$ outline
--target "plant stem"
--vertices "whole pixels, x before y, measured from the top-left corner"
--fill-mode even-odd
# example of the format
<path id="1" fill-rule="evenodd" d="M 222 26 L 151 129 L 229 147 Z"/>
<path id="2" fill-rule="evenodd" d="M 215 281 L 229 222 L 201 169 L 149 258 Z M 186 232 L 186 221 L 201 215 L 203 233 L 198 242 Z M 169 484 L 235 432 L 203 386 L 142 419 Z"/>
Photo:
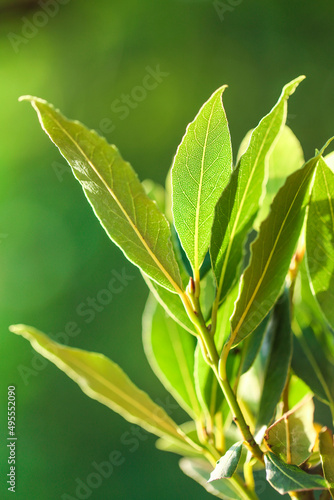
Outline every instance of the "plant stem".
<path id="1" fill-rule="evenodd" d="M 226 376 L 226 371 L 224 368 L 223 373 L 219 373 L 219 369 L 220 359 L 212 335 L 208 330 L 201 312 L 198 299 L 192 295 L 191 300 L 185 293 L 181 297 L 189 317 L 193 323 L 197 330 L 204 358 L 211 367 L 217 379 L 233 415 L 234 420 L 240 431 L 244 439 L 245 445 L 249 450 L 260 462 L 264 463 L 263 454 L 255 440 L 246 422 L 235 395 Z"/>

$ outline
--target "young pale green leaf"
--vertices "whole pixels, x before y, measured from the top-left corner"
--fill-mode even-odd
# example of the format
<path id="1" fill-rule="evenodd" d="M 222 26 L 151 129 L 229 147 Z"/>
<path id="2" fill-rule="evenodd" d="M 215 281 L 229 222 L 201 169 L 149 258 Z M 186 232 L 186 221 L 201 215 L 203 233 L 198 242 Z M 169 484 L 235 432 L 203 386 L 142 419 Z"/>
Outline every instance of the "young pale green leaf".
<path id="1" fill-rule="evenodd" d="M 220 298 L 224 297 L 231 287 L 237 275 L 237 271 L 242 260 L 244 240 L 251 228 L 259 208 L 259 204 L 263 191 L 263 185 L 266 173 L 266 162 L 268 154 L 273 145 L 285 122 L 287 111 L 287 100 L 304 78 L 303 76 L 294 80 L 285 86 L 277 103 L 268 115 L 263 118 L 251 135 L 249 145 L 232 174 L 229 183 L 223 192 L 216 206 L 213 225 L 210 251 L 217 283 L 217 293 Z"/>
<path id="2" fill-rule="evenodd" d="M 196 335 L 196 330 L 195 332 L 194 326 L 185 310 L 182 300 L 179 295 L 173 293 L 167 289 L 159 285 L 155 281 L 151 280 L 143 273 L 142 275 L 149 289 L 161 306 L 162 306 L 172 319 L 177 322 L 180 326 L 193 335 Z"/>
<path id="3" fill-rule="evenodd" d="M 235 490 L 234 485 L 231 484 L 231 479 L 223 479 L 217 482 L 213 485 L 209 482 L 211 466 L 202 460 L 196 459 L 190 459 L 184 458 L 180 460 L 179 465 L 182 471 L 188 476 L 200 484 L 211 494 L 224 500 L 244 500 L 245 497 L 240 496 Z"/>
<path id="4" fill-rule="evenodd" d="M 299 466 L 287 464 L 278 457 L 272 453 L 268 453 L 265 455 L 266 477 L 267 481 L 282 495 L 291 491 L 318 490 L 325 489 L 327 486 L 324 478 L 318 475 L 311 475 L 300 469 Z"/>
<path id="5" fill-rule="evenodd" d="M 294 324 L 294 334 L 295 332 L 293 347 L 292 368 L 296 375 L 306 383 L 318 398 L 329 405 L 334 409 L 334 368 L 333 364 L 328 358 L 321 344 L 310 327 L 300 331 Z"/>
<path id="6" fill-rule="evenodd" d="M 260 209 L 254 223 L 255 227 L 259 227 L 260 223 L 267 217 L 270 211 L 270 206 L 274 197 L 283 185 L 287 177 L 302 166 L 305 162 L 302 148 L 300 142 L 292 131 L 288 126 L 285 125 L 269 157 L 268 179 L 266 185 L 266 191 L 264 199 L 262 200 Z"/>
<path id="7" fill-rule="evenodd" d="M 193 419 L 197 419 L 201 417 L 201 409 L 196 394 L 194 378 L 194 355 L 196 344 L 196 339 L 178 325 L 174 320 L 169 317 L 159 303 L 157 303 L 153 296 L 150 296 L 146 306 L 143 318 L 143 342 L 146 355 L 151 366 L 157 376 L 166 388 L 174 397 L 177 401 Z"/>
<path id="8" fill-rule="evenodd" d="M 310 457 L 317 438 L 317 433 L 314 426 L 314 405 L 312 397 L 307 396 L 305 400 L 300 402 L 297 406 L 285 414 L 270 427 L 266 430 L 265 441 L 270 450 L 280 457 L 284 461 L 291 464 L 300 465 Z"/>
<path id="9" fill-rule="evenodd" d="M 333 437 L 332 433 L 329 429 L 325 428 L 319 435 L 319 446 L 322 465 L 323 466 L 324 476 L 328 484 L 328 487 L 332 498 L 334 498 L 334 450 Z"/>
<path id="10" fill-rule="evenodd" d="M 199 270 L 209 246 L 210 240 L 210 233 L 214 215 L 214 208 L 230 176 L 232 169 L 232 152 L 231 143 L 227 120 L 222 103 L 222 94 L 226 86 L 218 89 L 202 107 L 192 123 L 190 123 L 175 156 L 172 171 L 173 201 L 173 210 L 175 226 L 180 238 L 181 243 L 197 277 Z"/>
<path id="11" fill-rule="evenodd" d="M 310 204 L 307 218 L 306 235 L 306 261 L 312 290 L 328 323 L 334 328 L 334 217 L 334 173 L 326 164 L 322 157 L 318 163 L 312 191 Z"/>
<path id="12" fill-rule="evenodd" d="M 242 277 L 240 287 L 240 292 L 232 319 L 232 331 L 233 345 L 237 344 L 251 333 L 268 313 L 276 301 L 282 289 L 300 234 L 303 225 L 306 207 L 309 195 L 309 187 L 316 165 L 321 155 L 320 151 L 315 157 L 310 160 L 300 169 L 289 176 L 284 185 L 279 191 L 273 201 L 270 214 L 261 224 L 258 236 L 251 246 L 252 255 L 250 263 Z"/>
<path id="13" fill-rule="evenodd" d="M 269 327 L 268 335 L 272 336 L 271 350 L 268 358 L 264 380 L 257 421 L 257 429 L 259 430 L 267 427 L 274 415 L 276 407 L 280 400 L 285 386 L 290 367 L 292 352 L 292 333 L 290 319 L 290 301 L 288 289 L 283 294 L 275 306 Z"/>
<path id="14" fill-rule="evenodd" d="M 214 470 L 211 472 L 209 482 L 225 478 L 229 478 L 232 477 L 238 466 L 241 457 L 243 442 L 237 442 L 218 460 L 217 464 Z"/>
<path id="15" fill-rule="evenodd" d="M 325 158 L 324 158 L 326 163 L 331 169 L 334 173 L 334 151 L 325 156 Z"/>
<path id="16" fill-rule="evenodd" d="M 136 387 L 118 365 L 114 363 L 103 355 L 61 345 L 53 341 L 44 334 L 31 327 L 23 325 L 14 325 L 9 328 L 13 332 L 27 339 L 35 350 L 53 363 L 79 385 L 83 392 L 92 398 L 107 406 L 128 420 L 159 436 L 168 436 L 179 441 L 184 441 L 184 435 L 177 425 L 167 414 L 165 410 L 152 401 L 146 393 Z"/>
<path id="17" fill-rule="evenodd" d="M 109 236 L 123 251 L 129 260 L 139 267 L 152 279 L 171 291 L 180 293 L 183 287 L 171 240 L 170 227 L 165 217 L 158 208 L 157 204 L 146 195 L 143 187 L 129 163 L 125 162 L 115 146 L 109 144 L 95 132 L 88 129 L 78 122 L 68 120 L 44 100 L 29 96 L 24 96 L 21 100 L 29 100 L 36 111 L 40 122 L 43 129 L 58 148 L 71 167 L 75 176 L 82 186 L 85 194 L 99 220 Z"/>

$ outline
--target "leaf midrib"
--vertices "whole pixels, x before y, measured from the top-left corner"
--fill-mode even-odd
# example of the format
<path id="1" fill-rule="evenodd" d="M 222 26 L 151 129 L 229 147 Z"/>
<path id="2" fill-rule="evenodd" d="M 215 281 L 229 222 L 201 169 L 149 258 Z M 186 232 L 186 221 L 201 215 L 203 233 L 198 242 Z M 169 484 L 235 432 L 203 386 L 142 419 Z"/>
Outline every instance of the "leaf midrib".
<path id="1" fill-rule="evenodd" d="M 198 237 L 199 226 L 200 204 L 204 172 L 204 162 L 205 158 L 208 138 L 213 112 L 216 103 L 215 101 L 211 108 L 210 115 L 208 121 L 203 149 L 202 157 L 201 162 L 201 169 L 200 180 L 198 190 L 197 203 L 196 207 L 195 228 L 194 242 L 195 264 L 195 275 L 198 273 L 199 269 L 198 246 L 199 246 Z M 196 127 L 195 125 L 194 132 L 195 132 Z"/>

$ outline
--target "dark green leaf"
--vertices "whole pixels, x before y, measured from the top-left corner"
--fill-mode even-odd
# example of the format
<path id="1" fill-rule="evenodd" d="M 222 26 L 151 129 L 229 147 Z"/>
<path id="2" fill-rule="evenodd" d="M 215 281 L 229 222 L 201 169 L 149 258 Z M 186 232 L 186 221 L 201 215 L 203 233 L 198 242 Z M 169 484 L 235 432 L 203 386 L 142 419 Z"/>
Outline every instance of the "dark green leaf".
<path id="1" fill-rule="evenodd" d="M 307 220 L 306 237 L 306 261 L 310 278 L 311 287 L 323 313 L 332 328 L 334 328 L 334 217 L 334 173 L 326 164 L 322 157 L 318 163 L 314 182 L 311 197 Z"/>
<path id="2" fill-rule="evenodd" d="M 152 279 L 171 291 L 180 293 L 183 287 L 171 240 L 170 228 L 165 216 L 161 213 L 156 204 L 146 195 L 143 187 L 129 163 L 125 162 L 115 146 L 109 144 L 95 132 L 88 129 L 78 122 L 68 120 L 45 101 L 34 97 L 27 96 L 20 99 L 29 100 L 36 111 L 42 127 L 70 165 L 75 176 L 81 184 L 85 194 L 98 218 L 109 236 L 123 251 L 129 260 L 139 267 Z"/>
<path id="3" fill-rule="evenodd" d="M 225 478 L 228 478 L 232 477 L 238 466 L 241 457 L 243 442 L 238 442 L 233 445 L 220 459 L 217 463 L 215 469 L 211 472 L 209 482 Z"/>
<path id="4" fill-rule="evenodd" d="M 150 296 L 146 306 L 143 318 L 143 341 L 146 355 L 151 366 L 157 376 L 167 389 L 190 416 L 194 419 L 201 417 L 201 409 L 196 394 L 194 378 L 194 355 L 196 344 L 196 339 L 178 325 L 174 320 L 169 317 L 161 306 L 156 301 L 154 297 Z"/>
<path id="5" fill-rule="evenodd" d="M 213 225 L 210 251 L 217 283 L 217 293 L 220 298 L 224 297 L 233 284 L 242 258 L 243 244 L 248 232 L 251 228 L 259 208 L 259 204 L 262 193 L 266 170 L 266 158 L 273 144 L 285 122 L 287 111 L 287 99 L 293 93 L 300 82 L 305 77 L 299 77 L 285 86 L 277 103 L 268 115 L 263 118 L 257 127 L 252 133 L 247 151 L 242 156 L 236 168 L 233 172 L 229 183 L 223 192 L 216 206 Z"/>
<path id="6" fill-rule="evenodd" d="M 294 325 L 294 339 L 292 363 L 292 368 L 298 377 L 302 379 L 307 384 L 317 397 L 334 408 L 334 367 L 327 357 L 327 356 L 311 328 L 307 328 L 302 331 L 298 330 L 298 325 Z"/>
<path id="7" fill-rule="evenodd" d="M 251 367 L 260 349 L 269 321 L 270 315 L 268 314 L 264 319 L 258 326 L 254 331 L 252 335 L 247 337 L 244 342 L 243 351 L 242 363 L 240 369 L 241 374 L 246 373 Z"/>
<path id="8" fill-rule="evenodd" d="M 33 348 L 53 363 L 79 385 L 85 394 L 107 406 L 128 420 L 159 436 L 167 435 L 172 438 L 184 442 L 184 434 L 162 408 L 153 402 L 147 394 L 135 386 L 119 366 L 101 354 L 63 346 L 49 339 L 46 335 L 31 327 L 23 325 L 15 325 L 10 327 L 11 331 L 29 340 Z"/>
<path id="9" fill-rule="evenodd" d="M 281 291 L 302 229 L 308 197 L 309 185 L 321 153 L 319 153 L 306 163 L 303 168 L 291 174 L 274 199 L 268 218 L 261 224 L 258 237 L 251 246 L 252 257 L 249 265 L 242 277 L 240 294 L 232 320 L 232 331 L 233 345 L 237 344 L 253 331 L 274 305 Z"/>
<path id="10" fill-rule="evenodd" d="M 213 485 L 211 483 L 207 483 L 210 477 L 210 472 L 212 469 L 209 464 L 203 461 L 198 459 L 181 459 L 179 463 L 181 469 L 185 474 L 193 479 L 204 487 L 211 494 L 224 500 L 242 500 L 238 493 L 236 493 L 233 487 L 230 482 L 230 479 L 224 479 L 217 482 Z"/>
<path id="11" fill-rule="evenodd" d="M 296 465 L 300 465 L 310 457 L 317 438 L 317 433 L 314 427 L 314 404 L 312 398 L 308 396 L 305 400 L 300 402 L 297 406 L 290 411 L 286 413 L 270 427 L 266 430 L 265 441 L 268 447 L 285 462 L 291 463 Z"/>
<path id="12" fill-rule="evenodd" d="M 327 482 L 332 498 L 334 498 L 334 453 L 333 436 L 330 430 L 325 428 L 319 435 L 319 446 L 321 459 L 325 478 Z"/>
<path id="13" fill-rule="evenodd" d="M 210 240 L 210 233 L 214 215 L 214 209 L 223 189 L 226 185 L 232 170 L 232 154 L 230 136 L 226 117 L 222 102 L 222 94 L 226 86 L 218 89 L 202 107 L 192 123 L 188 125 L 186 132 L 178 149 L 174 160 L 172 172 L 173 198 L 173 209 L 175 225 L 183 247 L 194 270 L 196 276 L 199 276 L 199 270 L 209 246 Z"/>
<path id="14" fill-rule="evenodd" d="M 286 290 L 275 306 L 269 327 L 272 338 L 272 342 L 271 349 L 267 363 L 257 422 L 257 429 L 265 428 L 270 422 L 274 415 L 276 407 L 279 402 L 286 383 L 287 378 L 290 367 L 292 352 L 292 334 L 290 320 L 290 301 L 288 289 Z"/>
<path id="15" fill-rule="evenodd" d="M 268 453 L 265 455 L 266 477 L 267 481 L 282 495 L 291 491 L 317 490 L 326 488 L 327 486 L 325 481 L 320 475 L 311 475 L 302 470 L 297 466 L 284 463 L 281 459 L 272 453 Z"/>

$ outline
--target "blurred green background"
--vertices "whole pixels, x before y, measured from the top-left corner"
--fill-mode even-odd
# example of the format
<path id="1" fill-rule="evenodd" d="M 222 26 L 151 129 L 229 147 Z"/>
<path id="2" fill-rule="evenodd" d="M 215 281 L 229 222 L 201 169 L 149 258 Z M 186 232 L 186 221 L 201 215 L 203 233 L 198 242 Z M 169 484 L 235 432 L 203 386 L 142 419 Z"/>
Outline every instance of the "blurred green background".
<path id="1" fill-rule="evenodd" d="M 8 325 L 15 323 L 31 324 L 61 341 L 68 322 L 75 322 L 77 336 L 67 337 L 70 345 L 104 353 L 120 364 L 136 383 L 169 408 L 175 420 L 182 422 L 184 415 L 176 409 L 146 363 L 141 344 L 141 316 L 148 292 L 138 273 L 108 239 L 63 160 L 40 128 L 34 113 L 28 103 L 17 103 L 21 94 L 37 95 L 51 101 L 69 117 L 75 118 L 96 129 L 119 147 L 124 157 L 131 162 L 142 180 L 149 177 L 162 183 L 187 124 L 195 115 L 202 104 L 218 86 L 227 83 L 229 87 L 224 96 L 235 152 L 243 136 L 272 107 L 285 83 L 302 73 L 308 76 L 290 101 L 288 123 L 299 138 L 307 158 L 333 134 L 334 91 L 333 32 L 334 3 L 327 0 L 310 1 L 272 0 L 229 0 L 217 2 L 202 0 L 102 0 L 94 2 L 86 0 L 12 1 L 0 0 L 0 72 L 1 104 L 0 139 L 0 339 L 1 345 L 0 444 L 1 498 L 11 498 L 5 483 L 8 470 L 6 440 L 6 397 L 8 385 L 17 385 L 17 500 L 74 498 L 78 479 L 84 480 L 95 470 L 92 464 L 107 460 L 111 451 L 118 450 L 126 460 L 88 496 L 93 499 L 166 500 L 173 498 L 183 500 L 213 498 L 178 470 L 178 457 L 155 450 L 153 437 L 144 434 L 129 443 L 132 426 L 103 406 L 88 398 L 61 372 L 35 355 L 27 342 L 8 332 Z M 134 279 L 90 322 L 77 312 L 77 307 L 96 295 L 108 282 L 113 270 L 126 273 Z M 122 113 L 116 109 L 114 101 L 141 85 L 147 72 L 158 67 L 164 73 L 158 86 Z M 261 498 L 270 500 L 279 496 L 264 490 L 260 482 Z"/>

